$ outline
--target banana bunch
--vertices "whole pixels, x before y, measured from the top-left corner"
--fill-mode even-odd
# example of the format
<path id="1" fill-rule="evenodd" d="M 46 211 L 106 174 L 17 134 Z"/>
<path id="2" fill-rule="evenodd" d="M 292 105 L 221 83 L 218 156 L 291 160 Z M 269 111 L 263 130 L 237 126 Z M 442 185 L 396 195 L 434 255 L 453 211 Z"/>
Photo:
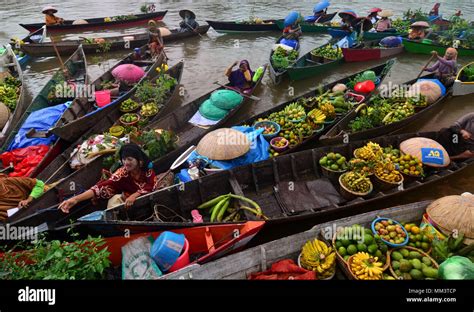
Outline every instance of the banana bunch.
<path id="1" fill-rule="evenodd" d="M 361 159 L 370 161 L 377 160 L 383 158 L 383 149 L 377 143 L 369 142 L 363 147 L 356 150 L 356 157 Z"/>
<path id="2" fill-rule="evenodd" d="M 303 106 L 299 105 L 299 104 L 295 102 L 288 105 L 284 108 L 283 112 L 286 117 L 291 120 L 298 120 L 304 118 L 306 115 Z"/>
<path id="3" fill-rule="evenodd" d="M 328 119 L 333 120 L 337 117 L 336 116 L 335 108 L 331 103 L 332 102 L 327 102 L 323 102 L 319 107 L 319 108 Z"/>
<path id="4" fill-rule="evenodd" d="M 250 212 L 254 214 L 257 218 L 268 219 L 263 213 L 261 207 L 255 202 L 245 197 L 236 195 L 231 193 L 219 196 L 200 205 L 197 209 L 209 209 L 210 218 L 210 222 L 229 222 L 233 221 L 235 222 L 240 220 L 240 211 L 245 210 Z M 246 206 L 240 206 L 239 208 L 235 208 L 236 205 L 231 205 L 232 199 L 249 204 L 253 208 Z M 229 214 L 224 218 L 224 217 L 227 212 Z"/>
<path id="5" fill-rule="evenodd" d="M 333 275 L 335 271 L 336 259 L 336 254 L 332 247 L 328 247 L 325 242 L 315 239 L 306 242 L 302 249 L 300 261 L 301 266 L 306 269 L 314 271 L 318 273 L 318 277 L 323 278 L 327 278 Z"/>
<path id="6" fill-rule="evenodd" d="M 342 58 L 342 49 L 338 47 L 334 47 L 330 44 L 329 44 L 319 48 L 313 50 L 311 53 L 316 56 L 323 57 L 327 59 L 335 60 L 338 59 Z"/>
<path id="7" fill-rule="evenodd" d="M 375 172 L 378 177 L 385 181 L 392 183 L 397 183 L 401 181 L 402 177 L 399 171 L 397 171 L 395 166 L 391 161 L 388 161 L 384 162 L 380 162 L 377 166 Z"/>
<path id="8" fill-rule="evenodd" d="M 369 178 L 364 175 L 366 174 L 358 172 L 351 171 L 349 172 L 348 172 L 342 176 L 341 181 L 345 187 L 355 192 L 361 193 L 365 193 L 369 192 L 372 187 L 372 184 Z"/>
<path id="9" fill-rule="evenodd" d="M 326 115 L 319 109 L 312 109 L 308 114 L 308 116 L 311 122 L 312 122 L 315 124 L 323 124 L 326 119 Z"/>
<path id="10" fill-rule="evenodd" d="M 353 256 L 353 259 L 350 265 L 351 270 L 358 279 L 363 280 L 381 280 L 383 277 L 382 272 L 383 274 L 382 263 L 378 261 L 378 257 L 374 257 L 365 252 L 359 252 Z"/>

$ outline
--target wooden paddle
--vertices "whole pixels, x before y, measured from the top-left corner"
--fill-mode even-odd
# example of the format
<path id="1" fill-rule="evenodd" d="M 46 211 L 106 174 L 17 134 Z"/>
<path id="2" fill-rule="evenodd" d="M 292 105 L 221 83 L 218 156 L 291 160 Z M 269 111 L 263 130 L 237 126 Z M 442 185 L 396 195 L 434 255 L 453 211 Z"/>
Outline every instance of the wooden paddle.
<path id="1" fill-rule="evenodd" d="M 418 76 L 417 76 L 416 80 L 420 78 L 420 77 L 423 73 L 427 67 L 431 62 L 435 56 L 434 53 L 426 64 L 422 69 Z"/>
<path id="2" fill-rule="evenodd" d="M 260 101 L 260 98 L 252 95 L 248 95 L 241 92 L 231 87 L 221 84 L 217 81 L 212 84 L 214 84 L 218 85 L 224 88 L 234 91 L 238 93 L 244 97 L 248 98 L 255 101 Z"/>
<path id="3" fill-rule="evenodd" d="M 202 38 L 203 36 L 189 25 L 190 24 L 185 23 L 185 25 L 189 27 L 192 31 L 196 33 Z"/>
<path id="4" fill-rule="evenodd" d="M 50 39 L 56 54 L 60 62 L 60 64 L 66 79 L 68 79 L 69 73 L 69 72 L 66 68 L 59 53 L 56 45 L 54 41 L 53 37 L 50 37 Z"/>

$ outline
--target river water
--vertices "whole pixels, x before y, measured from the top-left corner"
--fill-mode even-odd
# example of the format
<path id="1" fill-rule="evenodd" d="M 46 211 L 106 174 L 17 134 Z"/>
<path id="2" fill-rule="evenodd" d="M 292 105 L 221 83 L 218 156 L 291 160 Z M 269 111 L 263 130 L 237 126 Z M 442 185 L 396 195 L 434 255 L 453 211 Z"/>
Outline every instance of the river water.
<path id="1" fill-rule="evenodd" d="M 186 61 L 182 82 L 187 93 L 175 103 L 177 107 L 213 89 L 215 80 L 225 84 L 224 69 L 238 59 L 248 59 L 253 69 L 267 62 L 269 51 L 279 33 L 241 34 L 228 35 L 218 34 L 211 28 L 207 35 L 167 45 L 166 52 L 172 65 L 180 60 Z M 75 19 L 121 15 L 138 12 L 143 1 L 129 0 L 76 0 L 64 2 L 60 1 L 0 0 L 0 42 L 5 43 L 12 37 L 24 37 L 28 33 L 17 24 L 43 21 L 44 17 L 40 9 L 48 4 L 54 4 L 59 10 L 57 15 L 66 19 Z M 244 20 L 250 17 L 273 18 L 282 18 L 291 10 L 298 10 L 304 15 L 310 15 L 315 1 L 285 1 L 281 3 L 276 1 L 165 1 L 155 2 L 158 10 L 169 10 L 164 20 L 164 25 L 171 28 L 177 27 L 180 20 L 178 13 L 180 9 L 186 8 L 195 11 L 199 24 L 204 24 L 206 20 Z M 445 105 L 429 116 L 419 120 L 408 128 L 403 130 L 407 132 L 435 130 L 450 125 L 461 116 L 474 110 L 474 95 L 448 99 Z M 450 194 L 459 194 L 465 191 L 474 192 L 474 167 L 464 172 L 430 188 L 408 194 L 402 198 L 381 203 L 382 207 L 439 197 Z M 393 10 L 396 16 L 401 16 L 404 11 L 421 7 L 424 11 L 429 11 L 433 2 L 407 0 L 397 1 L 333 1 L 329 11 L 353 8 L 360 16 L 374 6 Z M 273 86 L 269 77 L 265 77 L 262 85 L 256 94 L 261 100 L 242 110 L 234 121 L 242 120 L 253 114 L 258 113 L 290 98 L 288 81 L 277 87 Z M 32 95 L 36 94 L 58 67 L 60 62 L 55 58 L 42 58 L 29 63 L 25 72 L 29 91 Z M 427 61 L 428 56 L 405 53 L 399 56 L 390 76 L 385 80 L 396 83 L 411 79 L 416 76 Z M 377 64 L 377 61 L 364 63 L 346 64 L 325 75 L 292 84 L 295 96 L 306 92 L 311 88 L 321 83 L 332 81 L 351 73 Z M 123 52 L 89 57 L 88 60 L 91 80 L 97 77 L 126 54 Z M 474 8 L 471 1 L 442 1 L 440 12 L 446 17 L 451 16 L 457 9 L 461 9 L 466 19 L 474 20 Z M 303 34 L 301 53 L 305 53 L 328 40 L 330 36 L 317 34 Z M 86 35 L 96 37 L 118 34 L 115 30 Z M 121 31 L 125 34 L 144 30 L 135 28 Z M 460 57 L 459 63 L 463 64 L 474 60 Z M 70 34 L 66 38 L 73 38 L 83 34 Z"/>

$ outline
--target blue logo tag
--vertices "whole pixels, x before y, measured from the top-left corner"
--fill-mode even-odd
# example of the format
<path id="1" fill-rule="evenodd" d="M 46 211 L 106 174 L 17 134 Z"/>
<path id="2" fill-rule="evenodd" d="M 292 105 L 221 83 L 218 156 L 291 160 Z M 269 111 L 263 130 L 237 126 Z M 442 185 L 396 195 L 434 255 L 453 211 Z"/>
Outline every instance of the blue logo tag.
<path id="1" fill-rule="evenodd" d="M 444 154 L 442 150 L 441 149 L 431 148 L 423 148 L 421 149 L 422 155 L 422 162 L 426 164 L 444 165 Z"/>

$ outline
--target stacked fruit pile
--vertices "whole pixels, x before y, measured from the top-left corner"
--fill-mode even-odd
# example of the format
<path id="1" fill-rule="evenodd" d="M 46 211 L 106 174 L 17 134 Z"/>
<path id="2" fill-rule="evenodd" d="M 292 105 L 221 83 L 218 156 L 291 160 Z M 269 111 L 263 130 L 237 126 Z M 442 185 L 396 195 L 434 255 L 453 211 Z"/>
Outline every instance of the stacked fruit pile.
<path id="1" fill-rule="evenodd" d="M 405 280 L 413 280 L 434 279 L 438 279 L 438 271 L 432 260 L 417 249 L 402 248 L 392 251 L 390 255 L 391 259 L 391 268 L 395 276 L 396 277 Z"/>
<path id="2" fill-rule="evenodd" d="M 271 58 L 272 64 L 277 70 L 281 70 L 286 68 L 290 66 L 298 57 L 298 51 L 293 49 L 294 50 L 289 50 L 289 51 L 279 46 L 273 53 Z"/>
<path id="3" fill-rule="evenodd" d="M 402 176 L 399 171 L 397 171 L 395 166 L 391 161 L 387 161 L 385 162 L 379 162 L 376 167 L 375 169 L 375 173 L 378 178 L 386 182 L 391 183 L 399 183 L 403 180 Z"/>
<path id="4" fill-rule="evenodd" d="M 343 172 L 348 170 L 348 165 L 345 157 L 338 153 L 333 153 L 331 152 L 326 155 L 319 160 L 319 164 L 323 167 L 333 171 L 339 171 Z"/>
<path id="5" fill-rule="evenodd" d="M 357 158 L 368 161 L 378 161 L 382 159 L 383 157 L 383 150 L 378 143 L 369 142 L 364 146 L 355 150 L 355 154 L 356 158 Z"/>
<path id="6" fill-rule="evenodd" d="M 432 244 L 433 239 L 433 235 L 430 234 L 426 232 L 421 231 L 419 227 L 412 223 L 408 223 L 410 224 L 405 224 L 405 228 L 409 234 L 409 241 L 408 246 L 417 248 L 421 249 L 426 252 L 430 251 Z"/>
<path id="7" fill-rule="evenodd" d="M 400 156 L 399 158 L 394 161 L 396 165 L 397 165 L 399 169 L 398 170 L 407 175 L 416 177 L 420 177 L 424 174 L 422 162 L 416 157 L 407 154 L 407 155 Z"/>
<path id="8" fill-rule="evenodd" d="M 150 117 L 155 115 L 159 112 L 159 108 L 158 107 L 154 102 L 149 102 L 151 103 L 144 104 L 141 109 L 139 114 L 145 117 Z"/>
<path id="9" fill-rule="evenodd" d="M 336 46 L 331 46 L 333 45 L 329 44 L 322 47 L 312 50 L 311 53 L 313 56 L 327 58 L 325 59 L 335 60 L 340 59 L 343 57 L 342 50 L 341 48 Z"/>
<path id="10" fill-rule="evenodd" d="M 383 273 L 382 263 L 378 261 L 378 257 L 372 256 L 365 252 L 359 252 L 352 257 L 352 261 L 350 263 L 350 268 L 351 272 L 355 275 L 357 279 L 364 280 L 381 280 L 383 277 L 382 273 Z"/>
<path id="11" fill-rule="evenodd" d="M 372 187 L 372 184 L 369 178 L 368 178 L 363 174 L 356 172 L 351 171 L 346 173 L 341 177 L 341 181 L 342 185 L 351 191 L 357 193 L 365 194 L 371 191 Z"/>
<path id="12" fill-rule="evenodd" d="M 19 88 L 21 85 L 21 81 L 13 77 L 6 77 L 0 84 L 0 102 L 6 105 L 12 113 L 16 107 L 19 94 Z"/>
<path id="13" fill-rule="evenodd" d="M 406 233 L 400 224 L 396 223 L 392 220 L 388 219 L 389 220 L 383 220 L 375 223 L 374 229 L 377 233 L 381 239 L 392 244 L 403 244 L 406 240 L 407 235 Z"/>
<path id="14" fill-rule="evenodd" d="M 317 272 L 318 279 L 327 279 L 331 277 L 335 274 L 336 266 L 336 254 L 332 247 L 328 247 L 326 243 L 317 239 L 312 240 L 314 241 L 307 241 L 303 247 L 300 256 L 299 263 L 302 268 Z"/>

